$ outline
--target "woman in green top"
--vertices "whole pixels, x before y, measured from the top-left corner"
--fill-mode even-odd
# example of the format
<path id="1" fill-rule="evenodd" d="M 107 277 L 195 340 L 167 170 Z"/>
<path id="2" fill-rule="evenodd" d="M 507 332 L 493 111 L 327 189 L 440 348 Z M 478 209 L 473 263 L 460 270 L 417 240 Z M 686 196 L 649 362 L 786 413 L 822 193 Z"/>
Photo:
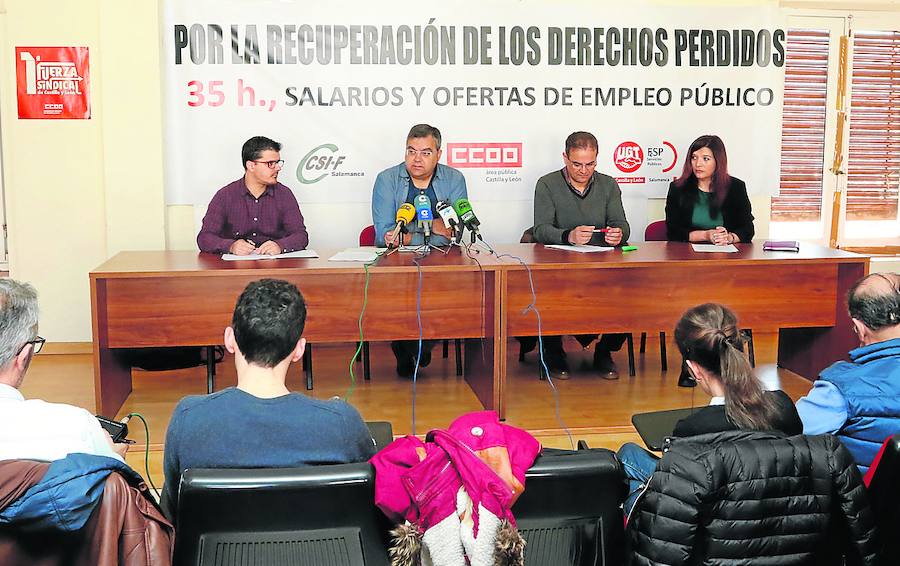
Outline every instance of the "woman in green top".
<path id="1" fill-rule="evenodd" d="M 753 217 L 745 183 L 741 180 L 728 174 L 725 146 L 720 138 L 714 135 L 705 135 L 696 139 L 689 148 L 681 176 L 670 184 L 666 202 L 666 220 L 668 241 L 703 242 L 724 245 L 750 241 L 754 234 Z"/>

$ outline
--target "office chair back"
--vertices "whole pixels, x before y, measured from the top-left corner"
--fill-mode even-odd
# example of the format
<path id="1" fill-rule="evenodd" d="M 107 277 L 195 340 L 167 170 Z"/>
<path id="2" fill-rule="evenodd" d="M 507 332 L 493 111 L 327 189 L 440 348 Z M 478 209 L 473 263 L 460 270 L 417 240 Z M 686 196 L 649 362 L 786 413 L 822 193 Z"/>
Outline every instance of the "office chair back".
<path id="1" fill-rule="evenodd" d="M 882 550 L 881 557 L 881 564 L 900 564 L 900 540 L 896 538 L 896 533 L 900 532 L 900 433 L 887 439 L 868 486 L 869 501 L 875 517 L 878 530 L 881 535 Z"/>
<path id="2" fill-rule="evenodd" d="M 603 448 L 559 454 L 549 454 L 540 456 L 526 474 L 525 491 L 512 509 L 519 529 L 526 541 L 525 562 L 528 566 L 555 566 L 559 565 L 586 566 L 621 563 L 624 544 L 624 523 L 621 505 L 625 496 L 622 467 L 612 452 Z"/>
<path id="3" fill-rule="evenodd" d="M 651 223 L 645 228 L 644 239 L 646 241 L 668 241 L 667 233 L 667 229 L 665 220 L 660 220 Z"/>
<path id="4" fill-rule="evenodd" d="M 374 225 L 369 225 L 362 229 L 359 235 L 359 246 L 375 246 L 375 229 Z"/>
<path id="5" fill-rule="evenodd" d="M 189 469 L 182 476 L 177 507 L 175 565 L 216 566 L 265 564 L 372 565 L 387 566 L 388 522 L 374 504 L 374 469 L 367 463 L 279 469 Z"/>

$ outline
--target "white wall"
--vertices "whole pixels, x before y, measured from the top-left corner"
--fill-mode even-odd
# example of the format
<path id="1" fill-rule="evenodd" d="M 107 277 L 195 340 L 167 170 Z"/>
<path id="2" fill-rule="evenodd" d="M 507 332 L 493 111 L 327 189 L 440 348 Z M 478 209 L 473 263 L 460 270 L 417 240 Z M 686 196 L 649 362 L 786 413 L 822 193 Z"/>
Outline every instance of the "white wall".
<path id="1" fill-rule="evenodd" d="M 4 172 L 10 247 L 9 254 L 11 277 L 32 282 L 40 292 L 42 335 L 55 342 L 90 341 L 91 334 L 88 272 L 121 249 L 160 249 L 164 244 L 164 211 L 162 199 L 157 9 L 156 2 L 115 2 L 108 0 L 84 0 L 77 2 L 6 0 L 0 13 L 0 94 Z M 88 120 L 21 120 L 17 119 L 14 58 L 15 46 L 86 46 L 90 49 L 92 119 Z"/>

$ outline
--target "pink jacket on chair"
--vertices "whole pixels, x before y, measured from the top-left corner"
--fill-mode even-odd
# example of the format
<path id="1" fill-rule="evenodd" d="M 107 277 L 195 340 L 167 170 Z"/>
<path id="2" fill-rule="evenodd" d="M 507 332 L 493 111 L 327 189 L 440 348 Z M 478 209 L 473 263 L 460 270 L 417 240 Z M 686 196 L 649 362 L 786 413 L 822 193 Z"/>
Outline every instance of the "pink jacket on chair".
<path id="1" fill-rule="evenodd" d="M 516 526 L 510 509 L 524 489 L 525 473 L 541 450 L 539 442 L 526 431 L 501 423 L 493 410 L 463 415 L 456 419 L 446 431 L 434 430 L 429 433 L 425 443 L 413 435 L 397 439 L 370 460 L 376 470 L 376 504 L 393 522 L 409 521 L 422 534 L 459 511 L 460 487 L 471 500 L 471 510 L 460 514 L 460 522 L 471 521 L 474 538 L 479 536 L 480 512 L 482 508 L 501 521 Z"/>

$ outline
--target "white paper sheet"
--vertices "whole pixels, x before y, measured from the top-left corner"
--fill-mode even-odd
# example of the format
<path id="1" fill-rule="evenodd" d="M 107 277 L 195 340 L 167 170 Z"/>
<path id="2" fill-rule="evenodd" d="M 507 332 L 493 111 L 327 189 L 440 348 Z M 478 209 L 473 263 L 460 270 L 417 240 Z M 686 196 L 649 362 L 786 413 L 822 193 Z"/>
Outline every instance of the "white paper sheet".
<path id="1" fill-rule="evenodd" d="M 307 249 L 298 251 L 284 253 L 275 255 L 252 254 L 243 256 L 232 254 L 223 254 L 222 259 L 226 261 L 236 261 L 259 260 L 291 258 L 317 258 L 320 256 L 313 250 Z"/>
<path id="2" fill-rule="evenodd" d="M 695 252 L 714 253 L 735 253 L 739 251 L 733 244 L 724 245 L 706 244 L 692 244 L 692 247 Z"/>
<path id="3" fill-rule="evenodd" d="M 545 245 L 546 248 L 559 249 L 559 250 L 570 251 L 581 253 L 590 253 L 610 251 L 615 247 L 611 247 L 588 245 L 575 246 L 571 245 Z"/>
<path id="4" fill-rule="evenodd" d="M 328 261 L 338 261 L 357 262 L 368 263 L 374 261 L 378 256 L 378 248 L 374 247 L 358 247 L 356 248 L 347 248 L 330 257 Z"/>

